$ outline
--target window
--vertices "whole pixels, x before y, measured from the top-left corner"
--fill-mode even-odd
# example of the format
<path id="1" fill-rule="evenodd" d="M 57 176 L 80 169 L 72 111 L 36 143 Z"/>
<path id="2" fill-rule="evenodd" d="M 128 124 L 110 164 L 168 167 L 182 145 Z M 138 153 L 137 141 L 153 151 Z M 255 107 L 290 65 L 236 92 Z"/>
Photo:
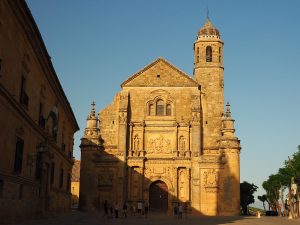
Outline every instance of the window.
<path id="1" fill-rule="evenodd" d="M 20 173 L 22 169 L 23 153 L 24 143 L 23 139 L 19 138 L 18 137 L 16 144 L 15 158 L 14 167 L 14 172 L 19 173 Z"/>
<path id="2" fill-rule="evenodd" d="M 26 81 L 26 80 L 24 76 L 22 76 L 21 80 L 20 95 L 20 103 L 27 108 L 29 104 L 29 98 L 25 91 Z"/>
<path id="3" fill-rule="evenodd" d="M 72 175 L 68 174 L 67 181 L 66 189 L 69 193 L 71 188 L 70 186 L 71 180 L 71 176 Z"/>
<path id="4" fill-rule="evenodd" d="M 37 153 L 36 161 L 36 165 L 35 176 L 36 180 L 40 180 L 41 179 L 42 165 L 42 153 L 40 152 Z"/>
<path id="5" fill-rule="evenodd" d="M 62 168 L 60 171 L 60 188 L 64 187 L 63 186 L 63 184 L 64 182 L 63 183 L 64 177 L 64 171 Z"/>
<path id="6" fill-rule="evenodd" d="M 197 47 L 196 54 L 196 63 L 199 63 L 199 47 Z"/>
<path id="7" fill-rule="evenodd" d="M 4 190 L 3 192 L 4 186 L 4 181 L 2 180 L 0 180 L 0 199 L 3 198 L 3 194 Z"/>
<path id="8" fill-rule="evenodd" d="M 55 169 L 55 163 L 53 162 L 52 161 L 51 166 L 50 180 L 50 184 L 53 184 L 54 183 Z"/>
<path id="9" fill-rule="evenodd" d="M 39 119 L 38 117 L 39 125 L 40 127 L 45 128 L 46 121 L 43 115 L 43 108 L 44 108 L 42 103 L 40 103 L 39 108 Z"/>
<path id="10" fill-rule="evenodd" d="M 221 47 L 219 47 L 219 62 L 221 62 Z"/>
<path id="11" fill-rule="evenodd" d="M 149 116 L 154 116 L 155 115 L 154 110 L 154 106 L 155 105 L 151 104 L 149 106 Z"/>
<path id="12" fill-rule="evenodd" d="M 212 62 L 212 47 L 211 46 L 207 46 L 206 49 L 206 62 Z"/>
<path id="13" fill-rule="evenodd" d="M 172 114 L 171 109 L 171 105 L 169 104 L 167 104 L 166 109 L 166 114 L 167 116 L 171 116 Z"/>
<path id="14" fill-rule="evenodd" d="M 164 102 L 162 100 L 158 100 L 156 104 L 156 115 L 159 116 L 163 116 L 164 114 Z"/>

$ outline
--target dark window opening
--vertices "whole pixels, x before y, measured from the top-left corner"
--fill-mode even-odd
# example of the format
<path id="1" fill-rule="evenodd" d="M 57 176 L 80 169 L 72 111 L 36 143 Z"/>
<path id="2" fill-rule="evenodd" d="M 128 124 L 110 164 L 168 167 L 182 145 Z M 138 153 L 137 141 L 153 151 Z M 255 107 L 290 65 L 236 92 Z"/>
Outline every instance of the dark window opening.
<path id="1" fill-rule="evenodd" d="M 211 46 L 207 46 L 206 49 L 206 62 L 212 62 L 212 47 Z"/>
<path id="2" fill-rule="evenodd" d="M 160 75 L 158 73 L 157 78 L 160 78 Z"/>
<path id="3" fill-rule="evenodd" d="M 40 103 L 39 108 L 39 117 L 38 122 L 39 120 L 39 126 L 43 128 L 45 128 L 46 121 L 43 115 L 43 109 L 44 107 L 42 103 Z"/>
<path id="4" fill-rule="evenodd" d="M 19 173 L 20 173 L 22 169 L 23 153 L 24 143 L 23 139 L 19 138 L 18 137 L 16 144 L 15 158 L 14 167 L 14 172 Z"/>
<path id="5" fill-rule="evenodd" d="M 221 62 L 221 47 L 219 47 L 219 62 Z"/>
<path id="6" fill-rule="evenodd" d="M 35 176 L 36 180 L 40 180 L 41 179 L 42 167 L 42 154 L 43 153 L 39 152 L 38 151 L 36 159 L 36 163 Z"/>
<path id="7" fill-rule="evenodd" d="M 4 181 L 2 180 L 0 180 L 0 199 L 3 198 L 4 186 Z"/>
<path id="8" fill-rule="evenodd" d="M 50 180 L 50 184 L 53 184 L 54 183 L 55 171 L 55 164 L 53 161 L 51 164 Z"/>
<path id="9" fill-rule="evenodd" d="M 60 188 L 64 187 L 63 186 L 63 184 L 64 182 L 63 183 L 64 177 L 64 171 L 62 168 L 60 171 Z"/>
<path id="10" fill-rule="evenodd" d="M 70 187 L 71 189 L 70 185 L 71 181 L 71 176 L 72 175 L 68 174 L 67 179 L 67 183 L 66 190 L 70 192 Z"/>
<path id="11" fill-rule="evenodd" d="M 29 103 L 29 98 L 25 91 L 26 80 L 25 77 L 22 76 L 21 80 L 20 95 L 20 102 L 23 106 L 28 107 Z"/>
<path id="12" fill-rule="evenodd" d="M 159 116 L 163 116 L 164 114 L 164 102 L 162 100 L 158 100 L 156 104 L 156 115 Z"/>
<path id="13" fill-rule="evenodd" d="M 166 114 L 167 116 L 171 116 L 172 115 L 172 111 L 171 106 L 170 104 L 167 104 L 166 109 Z"/>

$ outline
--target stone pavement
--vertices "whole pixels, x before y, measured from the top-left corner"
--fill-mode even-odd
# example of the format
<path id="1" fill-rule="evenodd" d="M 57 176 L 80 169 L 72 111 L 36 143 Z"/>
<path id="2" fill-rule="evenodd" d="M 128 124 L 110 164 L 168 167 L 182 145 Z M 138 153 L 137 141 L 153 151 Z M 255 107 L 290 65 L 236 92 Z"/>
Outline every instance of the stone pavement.
<path id="1" fill-rule="evenodd" d="M 299 224 L 300 220 L 288 220 L 285 216 L 284 218 L 278 217 L 263 217 L 259 219 L 255 217 L 208 217 L 188 215 L 188 218 L 178 219 L 173 216 L 164 214 L 149 214 L 147 219 L 143 216 L 133 216 L 129 215 L 128 218 L 109 219 L 103 217 L 103 214 L 98 213 L 94 213 L 76 212 L 77 211 L 62 215 L 58 215 L 46 218 L 33 220 L 21 223 L 17 223 L 14 225 L 117 225 L 122 224 L 127 225 L 203 225 L 225 225 L 229 224 L 236 225 L 288 225 Z"/>

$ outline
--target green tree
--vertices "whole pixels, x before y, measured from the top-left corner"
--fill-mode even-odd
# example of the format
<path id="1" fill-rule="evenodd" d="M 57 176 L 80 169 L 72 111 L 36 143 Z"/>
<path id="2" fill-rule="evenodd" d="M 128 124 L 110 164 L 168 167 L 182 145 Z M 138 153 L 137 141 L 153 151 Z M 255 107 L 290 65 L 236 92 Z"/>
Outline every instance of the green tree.
<path id="1" fill-rule="evenodd" d="M 252 184 L 249 183 L 245 181 L 244 182 L 240 184 L 240 204 L 242 208 L 242 211 L 243 215 L 247 215 L 249 214 L 248 205 L 253 203 L 255 202 L 254 195 L 253 195 L 256 191 L 258 187 L 252 183 Z"/>
<path id="2" fill-rule="evenodd" d="M 267 200 L 267 195 L 264 194 L 264 195 L 256 197 L 261 201 L 262 201 L 264 209 L 264 211 L 266 211 L 265 204 L 265 203 L 268 199 Z"/>
<path id="3" fill-rule="evenodd" d="M 299 192 L 294 196 L 291 192 L 291 182 L 292 178 L 299 180 L 300 176 L 300 146 L 298 146 L 298 151 L 293 154 L 293 156 L 284 162 L 284 167 L 278 169 L 278 173 L 270 175 L 266 181 L 264 181 L 262 185 L 266 192 L 267 200 L 269 204 L 269 210 L 271 207 L 273 211 L 278 211 L 279 214 L 281 211 L 279 200 L 281 200 L 283 206 L 284 204 L 284 198 L 283 193 L 286 188 L 288 189 L 290 202 L 289 203 L 292 214 L 294 218 L 294 206 L 292 205 L 291 198 L 299 198 Z M 285 211 L 287 214 L 286 208 Z"/>

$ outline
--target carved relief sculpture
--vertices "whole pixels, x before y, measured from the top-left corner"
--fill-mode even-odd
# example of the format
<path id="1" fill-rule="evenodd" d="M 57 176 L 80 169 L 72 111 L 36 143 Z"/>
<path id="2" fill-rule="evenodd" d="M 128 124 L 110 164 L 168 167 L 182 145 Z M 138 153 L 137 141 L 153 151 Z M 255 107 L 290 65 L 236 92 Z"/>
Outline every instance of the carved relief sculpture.
<path id="1" fill-rule="evenodd" d="M 149 140 L 147 148 L 147 152 L 148 154 L 155 153 L 171 153 L 171 140 L 169 139 L 165 139 L 165 137 L 161 135 L 157 138 L 154 138 Z"/>

